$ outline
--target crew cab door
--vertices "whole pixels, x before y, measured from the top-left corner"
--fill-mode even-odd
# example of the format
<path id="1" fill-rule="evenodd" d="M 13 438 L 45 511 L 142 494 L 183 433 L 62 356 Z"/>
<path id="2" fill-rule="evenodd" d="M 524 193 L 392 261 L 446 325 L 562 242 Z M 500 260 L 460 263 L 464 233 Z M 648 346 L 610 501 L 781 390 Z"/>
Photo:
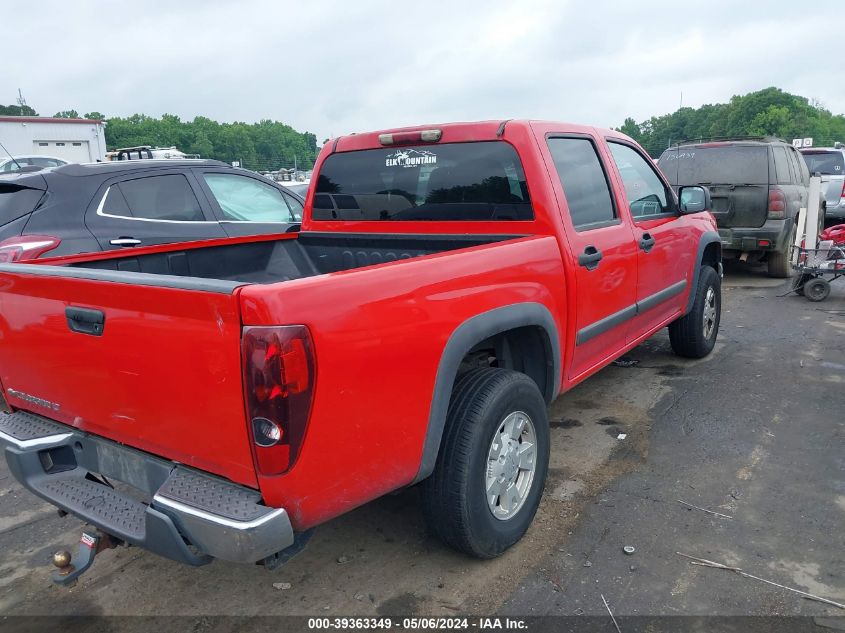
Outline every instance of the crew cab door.
<path id="1" fill-rule="evenodd" d="M 636 273 L 637 248 L 628 219 L 620 214 L 611 191 L 610 180 L 596 139 L 586 134 L 561 134 L 547 133 L 543 150 L 566 231 L 575 272 L 575 302 L 570 307 L 570 319 L 574 319 L 576 333 L 569 378 L 574 380 L 619 353 L 626 343 L 630 321 L 636 314 Z"/>
<path id="2" fill-rule="evenodd" d="M 681 313 L 691 275 L 693 259 L 696 254 L 696 232 L 687 227 L 687 221 L 681 216 L 673 192 L 654 167 L 654 162 L 634 146 L 618 139 L 608 138 L 607 143 L 614 163 L 619 205 L 627 208 L 632 219 L 637 247 L 637 259 L 638 271 L 636 289 L 637 315 L 632 321 L 628 336 L 629 343 Z"/>
<path id="3" fill-rule="evenodd" d="M 161 170 L 154 173 L 136 173 L 107 181 L 98 191 L 86 212 L 86 225 L 104 250 L 176 242 L 226 238 L 226 234 L 217 221 L 201 204 L 196 192 L 194 176 L 189 172 L 170 170 Z"/>

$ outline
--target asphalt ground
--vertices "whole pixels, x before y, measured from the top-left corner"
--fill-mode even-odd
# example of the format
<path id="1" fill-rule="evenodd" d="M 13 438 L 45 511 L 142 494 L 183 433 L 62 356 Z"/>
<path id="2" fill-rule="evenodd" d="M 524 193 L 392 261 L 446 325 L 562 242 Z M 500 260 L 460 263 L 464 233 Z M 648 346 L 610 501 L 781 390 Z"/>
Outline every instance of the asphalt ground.
<path id="1" fill-rule="evenodd" d="M 771 581 L 845 604 L 845 306 L 845 283 L 835 282 L 832 295 L 823 303 L 813 303 L 795 295 L 780 297 L 789 287 L 761 275 L 757 269 L 736 265 L 729 268 L 724 283 L 724 302 L 718 350 L 691 369 L 672 357 L 665 336 L 654 337 L 629 356 L 641 363 L 628 370 L 635 377 L 645 365 L 663 367 L 670 376 L 670 390 L 653 410 L 647 452 L 637 470 L 620 477 L 591 499 L 576 529 L 561 550 L 552 553 L 520 585 L 500 611 L 512 614 L 607 615 L 602 594 L 616 616 L 710 616 L 714 615 L 843 616 L 845 611 L 728 571 L 693 565 L 681 553 L 728 565 Z M 635 554 L 625 554 L 624 546 L 634 546 Z M 716 516 L 685 504 L 726 515 Z"/>
<path id="2" fill-rule="evenodd" d="M 54 550 L 74 547 L 83 525 L 72 517 L 59 518 L 53 508 L 24 491 L 0 464 L 0 617 L 98 615 L 185 617 L 194 631 L 214 616 L 332 616 L 491 615 L 566 617 L 567 626 L 581 619 L 613 632 L 602 597 L 628 630 L 662 630 L 642 617 L 702 616 L 700 631 L 712 629 L 712 617 L 748 615 L 803 616 L 805 620 L 781 620 L 792 628 L 834 626 L 845 612 L 729 571 L 695 566 L 676 552 L 737 566 L 750 574 L 839 602 L 845 602 L 845 415 L 845 281 L 835 283 L 832 296 L 819 304 L 794 295 L 779 297 L 789 289 L 783 281 L 767 279 L 758 267 L 729 266 L 724 283 L 722 324 L 717 347 L 709 358 L 695 362 L 673 356 L 664 331 L 628 354 L 629 366 L 612 365 L 561 397 L 550 408 L 552 456 L 546 491 L 537 518 L 523 541 L 495 561 L 475 561 L 450 551 L 426 534 L 419 512 L 418 491 L 413 488 L 370 503 L 319 528 L 307 549 L 279 571 L 217 562 L 201 568 L 185 567 L 132 547 L 105 551 L 74 589 L 51 584 L 49 558 Z M 775 630 L 771 621 L 755 620 L 731 630 Z M 680 501 L 731 517 L 727 519 L 682 505 Z M 630 556 L 622 551 L 627 544 L 637 550 Z"/>

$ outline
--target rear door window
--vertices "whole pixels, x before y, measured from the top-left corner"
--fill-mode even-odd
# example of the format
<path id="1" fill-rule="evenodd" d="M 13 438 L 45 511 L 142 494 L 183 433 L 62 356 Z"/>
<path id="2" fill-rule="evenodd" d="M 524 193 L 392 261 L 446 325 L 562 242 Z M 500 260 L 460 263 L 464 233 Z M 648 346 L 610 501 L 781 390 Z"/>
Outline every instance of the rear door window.
<path id="1" fill-rule="evenodd" d="M 466 143 L 447 143 L 435 145 L 407 146 L 339 153 L 329 156 L 323 164 L 317 180 L 312 216 L 314 220 L 415 221 L 506 221 L 533 220 L 533 214 L 524 172 L 519 158 L 514 148 L 504 141 Z"/>
<path id="2" fill-rule="evenodd" d="M 566 200 L 572 222 L 577 231 L 600 227 L 616 221 L 617 215 L 612 199 L 608 180 L 592 141 L 585 138 L 567 138 L 551 137 L 547 142 Z"/>
<path id="3" fill-rule="evenodd" d="M 109 215 L 159 221 L 202 221 L 206 220 L 199 203 L 187 179 L 182 174 L 173 174 L 133 179 L 111 185 L 102 204 L 102 211 Z"/>
<path id="4" fill-rule="evenodd" d="M 665 150 L 659 159 L 658 166 L 672 185 L 680 186 L 691 185 L 729 185 L 733 184 L 758 185 L 768 185 L 768 148 L 764 145 L 746 145 L 712 144 L 713 145 L 676 147 Z"/>
<path id="5" fill-rule="evenodd" d="M 804 162 L 799 153 L 794 149 L 788 146 L 787 152 L 790 163 L 795 179 L 795 184 L 805 184 L 804 170 L 806 170 L 806 166 L 802 169 Z"/>
<path id="6" fill-rule="evenodd" d="M 777 183 L 780 184 L 791 184 L 792 180 L 790 173 L 789 164 L 785 148 L 778 146 L 774 146 L 772 149 L 774 158 Z"/>

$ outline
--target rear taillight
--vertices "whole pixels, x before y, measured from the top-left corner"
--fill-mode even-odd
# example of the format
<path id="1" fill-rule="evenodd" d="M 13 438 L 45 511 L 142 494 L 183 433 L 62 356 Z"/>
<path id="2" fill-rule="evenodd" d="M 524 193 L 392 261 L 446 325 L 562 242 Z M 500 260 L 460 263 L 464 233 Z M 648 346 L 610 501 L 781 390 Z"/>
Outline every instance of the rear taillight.
<path id="1" fill-rule="evenodd" d="M 249 423 L 248 428 L 258 469 L 262 475 L 276 475 L 288 471 L 295 462 L 303 442 L 311 407 L 315 374 L 313 347 L 308 329 L 304 326 L 244 326 L 242 343 L 245 398 Z"/>
<path id="2" fill-rule="evenodd" d="M 786 200 L 783 191 L 777 188 L 770 188 L 768 196 L 768 217 L 771 219 L 785 219 Z"/>
<path id="3" fill-rule="evenodd" d="M 840 196 L 841 198 L 845 198 L 845 182 L 844 180 L 842 190 Z"/>
<path id="4" fill-rule="evenodd" d="M 49 236 L 35 235 L 27 235 L 23 236 L 19 236 L 0 241 L 0 263 L 6 263 L 36 259 L 45 253 L 58 247 L 61 241 L 59 238 Z"/>

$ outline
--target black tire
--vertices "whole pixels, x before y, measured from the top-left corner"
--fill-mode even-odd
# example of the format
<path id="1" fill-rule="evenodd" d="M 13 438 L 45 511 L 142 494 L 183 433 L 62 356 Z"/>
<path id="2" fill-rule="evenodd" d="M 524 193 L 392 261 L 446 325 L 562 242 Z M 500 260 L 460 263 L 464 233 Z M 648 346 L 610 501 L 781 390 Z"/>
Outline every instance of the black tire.
<path id="1" fill-rule="evenodd" d="M 715 269 L 704 264 L 701 269 L 693 305 L 690 312 L 669 325 L 670 342 L 673 350 L 679 356 L 690 358 L 703 358 L 711 352 L 715 344 L 719 329 L 721 308 L 721 281 Z M 704 318 L 706 298 L 710 289 L 712 289 L 715 303 L 715 317 L 708 336 L 705 336 Z"/>
<path id="2" fill-rule="evenodd" d="M 807 299 L 813 302 L 819 302 L 825 300 L 829 295 L 831 290 L 830 283 L 826 280 L 822 278 L 816 278 L 807 282 L 804 287 L 804 294 Z"/>
<path id="3" fill-rule="evenodd" d="M 478 368 L 470 371 L 459 378 L 454 387 L 440 449 L 433 474 L 422 483 L 423 511 L 429 530 L 450 547 L 478 558 L 487 559 L 498 556 L 521 539 L 533 519 L 540 501 L 548 469 L 550 439 L 545 402 L 535 382 L 526 375 L 510 370 L 491 368 Z M 485 487 L 488 468 L 488 454 L 495 434 L 508 415 L 520 411 L 528 415 L 534 427 L 536 453 L 534 474 L 521 505 L 512 516 L 504 520 L 495 517 L 489 506 Z"/>

